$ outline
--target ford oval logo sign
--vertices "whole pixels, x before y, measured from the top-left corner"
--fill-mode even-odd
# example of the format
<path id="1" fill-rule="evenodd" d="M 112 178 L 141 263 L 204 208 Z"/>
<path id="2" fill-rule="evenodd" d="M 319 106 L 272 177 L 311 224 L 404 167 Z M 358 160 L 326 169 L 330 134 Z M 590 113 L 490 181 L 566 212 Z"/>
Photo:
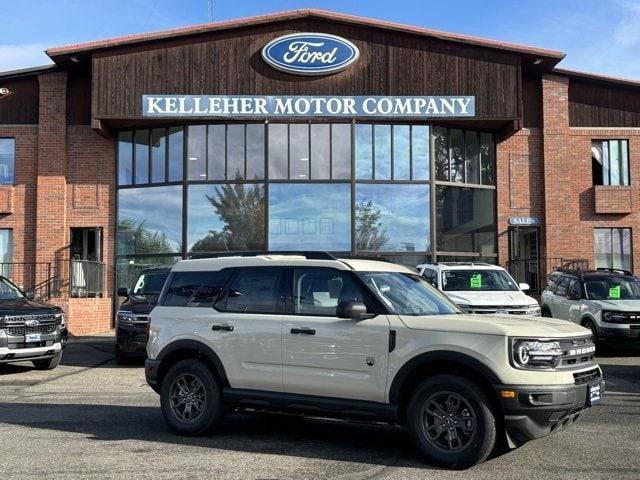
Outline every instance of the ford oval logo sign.
<path id="1" fill-rule="evenodd" d="M 262 56 L 266 63 L 276 69 L 297 75 L 323 75 L 340 71 L 345 69 L 359 59 L 359 50 L 354 44 L 343 38 L 334 35 L 318 33 L 297 33 L 279 37 L 268 43 L 262 50 Z"/>

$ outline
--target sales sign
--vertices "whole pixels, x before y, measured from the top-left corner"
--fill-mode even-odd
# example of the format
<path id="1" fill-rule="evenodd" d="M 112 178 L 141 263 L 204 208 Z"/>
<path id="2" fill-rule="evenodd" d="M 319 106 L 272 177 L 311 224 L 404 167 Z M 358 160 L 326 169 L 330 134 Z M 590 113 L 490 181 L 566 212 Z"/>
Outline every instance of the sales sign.
<path id="1" fill-rule="evenodd" d="M 147 117 L 332 117 L 409 117 L 417 118 L 448 117 L 475 117 L 475 96 L 280 96 L 224 95 L 159 95 L 145 94 L 142 98 L 142 116 Z"/>

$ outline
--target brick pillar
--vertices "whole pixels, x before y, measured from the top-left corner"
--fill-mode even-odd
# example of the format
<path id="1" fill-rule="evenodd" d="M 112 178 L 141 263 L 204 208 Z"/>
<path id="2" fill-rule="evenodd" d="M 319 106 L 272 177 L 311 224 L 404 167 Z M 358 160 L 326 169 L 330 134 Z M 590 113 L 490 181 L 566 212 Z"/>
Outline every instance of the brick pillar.
<path id="1" fill-rule="evenodd" d="M 53 273 L 61 276 L 61 280 L 66 281 L 62 273 L 67 271 L 63 260 L 66 256 L 64 249 L 66 244 L 66 101 L 67 72 L 56 72 L 39 75 L 39 113 L 37 175 L 36 186 L 36 262 L 52 262 Z M 36 281 L 43 282 L 45 278 L 37 278 Z"/>
<path id="2" fill-rule="evenodd" d="M 575 223 L 571 217 L 578 212 L 578 196 L 572 187 L 572 178 L 578 173 L 573 170 L 570 152 L 569 103 L 568 96 L 569 78 L 548 74 L 542 76 L 543 118 L 543 139 L 545 190 L 545 240 L 547 257 L 571 257 L 576 255 L 575 243 L 576 239 L 568 229 Z"/>

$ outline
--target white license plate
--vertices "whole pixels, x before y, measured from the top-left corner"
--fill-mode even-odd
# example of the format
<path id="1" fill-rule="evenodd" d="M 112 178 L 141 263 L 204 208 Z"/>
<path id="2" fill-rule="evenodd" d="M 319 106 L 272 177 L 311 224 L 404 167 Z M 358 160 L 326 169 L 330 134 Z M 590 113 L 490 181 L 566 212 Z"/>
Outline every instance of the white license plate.
<path id="1" fill-rule="evenodd" d="M 41 334 L 37 333 L 29 333 L 25 335 L 25 343 L 32 343 L 41 342 Z"/>
<path id="2" fill-rule="evenodd" d="M 590 405 L 594 405 L 600 402 L 601 400 L 601 386 L 598 382 L 598 384 L 595 384 L 589 385 L 588 392 L 588 404 Z"/>

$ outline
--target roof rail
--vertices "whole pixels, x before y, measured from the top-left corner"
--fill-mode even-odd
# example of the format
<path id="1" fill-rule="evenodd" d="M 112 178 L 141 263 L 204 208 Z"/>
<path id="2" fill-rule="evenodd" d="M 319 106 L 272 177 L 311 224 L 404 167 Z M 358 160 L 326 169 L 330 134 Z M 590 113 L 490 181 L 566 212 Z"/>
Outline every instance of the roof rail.
<path id="1" fill-rule="evenodd" d="M 625 275 L 632 276 L 633 276 L 633 273 L 627 270 L 622 269 L 608 268 L 600 267 L 595 270 L 598 271 L 608 272 L 615 273 L 621 273 Z"/>
<path id="2" fill-rule="evenodd" d="M 257 256 L 282 255 L 303 256 L 308 259 L 313 260 L 338 260 L 335 256 L 327 252 L 321 251 L 243 251 L 239 252 L 235 252 L 197 253 L 192 253 L 188 259 L 220 258 L 229 257 L 248 257 Z"/>

